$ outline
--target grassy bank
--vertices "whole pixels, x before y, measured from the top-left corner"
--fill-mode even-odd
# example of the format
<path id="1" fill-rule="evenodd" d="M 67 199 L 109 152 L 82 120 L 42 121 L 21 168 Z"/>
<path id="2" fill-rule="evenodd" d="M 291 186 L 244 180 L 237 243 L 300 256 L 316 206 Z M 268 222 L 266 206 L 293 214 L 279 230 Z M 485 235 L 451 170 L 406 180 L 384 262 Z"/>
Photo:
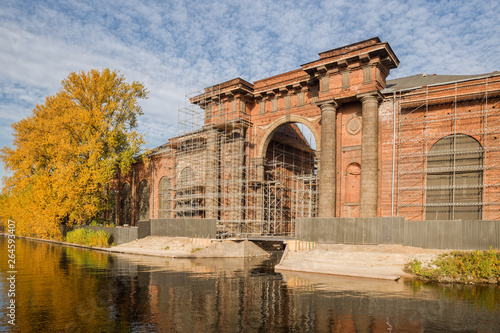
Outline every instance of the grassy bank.
<path id="1" fill-rule="evenodd" d="M 429 281 L 448 283 L 464 283 L 468 284 L 481 283 L 500 283 L 500 251 L 491 249 L 488 251 L 454 251 L 446 253 L 430 263 L 423 263 L 416 259 L 412 262 L 406 265 L 405 271 L 412 274 L 418 279 Z"/>
<path id="2" fill-rule="evenodd" d="M 65 237 L 64 241 L 71 243 L 77 244 L 94 247 L 108 247 L 110 243 L 111 234 L 101 230 L 96 231 L 82 228 L 79 228 L 72 231 L 68 232 L 66 237 Z"/>

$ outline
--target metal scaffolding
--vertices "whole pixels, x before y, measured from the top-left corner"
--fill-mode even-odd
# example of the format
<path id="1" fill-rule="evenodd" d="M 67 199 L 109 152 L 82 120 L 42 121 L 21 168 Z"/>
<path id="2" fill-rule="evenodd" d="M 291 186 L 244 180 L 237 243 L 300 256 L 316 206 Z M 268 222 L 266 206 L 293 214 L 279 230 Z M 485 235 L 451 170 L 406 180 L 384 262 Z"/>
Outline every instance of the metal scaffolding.
<path id="1" fill-rule="evenodd" d="M 175 151 L 175 163 L 170 163 L 169 174 L 176 176 L 172 180 L 172 210 L 171 217 L 178 218 L 188 217 L 211 218 L 217 219 L 219 237 L 278 236 L 293 236 L 295 231 L 295 218 L 316 216 L 316 170 L 315 151 L 307 144 L 303 144 L 304 140 L 298 127 L 289 123 L 284 130 L 278 131 L 275 137 L 270 143 L 265 160 L 260 161 L 251 155 L 249 140 L 251 123 L 250 118 L 243 107 L 229 103 L 220 103 L 220 90 L 215 86 L 209 90 L 211 104 L 207 105 L 195 105 L 187 103 L 179 111 L 179 129 L 178 136 L 170 141 L 172 147 Z M 198 92 L 186 98 L 202 94 Z M 302 139 L 302 145 L 296 143 Z"/>
<path id="2" fill-rule="evenodd" d="M 395 102 L 399 107 L 398 121 L 397 198 L 397 208 L 396 215 L 415 220 L 430 218 L 431 212 L 436 212 L 436 216 L 448 215 L 449 219 L 467 218 L 477 212 L 478 219 L 496 220 L 500 219 L 500 148 L 496 140 L 500 132 L 500 111 L 498 98 L 493 99 L 488 96 L 490 82 L 488 78 L 466 82 L 456 82 L 441 88 L 425 87 L 425 92 L 398 94 Z M 420 104 L 415 104 L 412 100 L 420 100 Z M 464 91 L 469 93 L 464 99 Z M 498 79 L 494 85 L 500 85 Z M 438 107 L 435 100 L 440 100 Z"/>

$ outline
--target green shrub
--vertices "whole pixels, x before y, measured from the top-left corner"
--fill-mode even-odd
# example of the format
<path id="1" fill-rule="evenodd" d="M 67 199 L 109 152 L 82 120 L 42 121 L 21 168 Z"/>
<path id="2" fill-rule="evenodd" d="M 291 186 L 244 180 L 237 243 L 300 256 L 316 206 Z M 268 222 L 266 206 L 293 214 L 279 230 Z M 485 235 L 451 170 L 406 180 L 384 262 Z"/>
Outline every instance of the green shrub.
<path id="1" fill-rule="evenodd" d="M 84 245 L 88 246 L 101 247 L 105 247 L 109 246 L 110 242 L 111 234 L 108 233 L 102 230 L 95 231 L 90 229 L 79 228 L 67 233 L 66 242 Z"/>
<path id="2" fill-rule="evenodd" d="M 98 226 L 99 224 L 97 220 L 93 220 L 89 223 L 87 224 L 90 226 Z"/>
<path id="3" fill-rule="evenodd" d="M 453 251 L 442 255 L 438 258 L 428 265 L 423 265 L 420 261 L 416 259 L 412 262 L 406 265 L 405 270 L 420 278 L 427 280 L 453 282 L 457 281 L 466 282 L 474 282 L 497 281 L 500 279 L 500 251 L 491 249 L 487 251 Z"/>

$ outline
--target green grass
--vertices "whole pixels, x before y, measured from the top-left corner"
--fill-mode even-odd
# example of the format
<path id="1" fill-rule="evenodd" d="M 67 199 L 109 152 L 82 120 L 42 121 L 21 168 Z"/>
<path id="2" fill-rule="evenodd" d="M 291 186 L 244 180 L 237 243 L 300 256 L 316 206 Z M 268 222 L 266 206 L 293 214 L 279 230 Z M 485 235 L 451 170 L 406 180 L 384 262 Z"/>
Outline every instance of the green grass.
<path id="1" fill-rule="evenodd" d="M 500 278 L 500 251 L 491 249 L 487 251 L 453 251 L 442 255 L 430 264 L 424 264 L 416 259 L 412 262 L 406 265 L 405 270 L 418 278 L 429 281 L 446 282 L 479 283 L 483 282 L 498 283 Z"/>
<path id="2" fill-rule="evenodd" d="M 71 243 L 79 244 L 88 246 L 99 247 L 108 247 L 110 243 L 111 234 L 101 230 L 96 231 L 82 228 L 78 228 L 78 229 L 68 232 L 65 241 Z"/>

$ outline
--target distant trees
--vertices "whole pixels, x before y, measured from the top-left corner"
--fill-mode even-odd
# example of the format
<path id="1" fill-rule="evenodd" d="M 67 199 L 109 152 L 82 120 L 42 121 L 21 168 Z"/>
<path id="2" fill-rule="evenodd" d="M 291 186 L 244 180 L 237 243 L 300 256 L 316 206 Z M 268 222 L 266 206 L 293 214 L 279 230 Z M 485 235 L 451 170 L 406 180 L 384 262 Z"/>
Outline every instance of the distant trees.
<path id="1" fill-rule="evenodd" d="M 144 143 L 143 136 L 137 132 L 137 117 L 143 113 L 138 103 L 139 99 L 147 98 L 148 92 L 142 84 L 137 82 L 127 83 L 124 77 L 115 71 L 105 69 L 86 72 L 74 72 L 61 82 L 62 86 L 57 94 L 47 97 L 44 104 L 35 106 L 31 115 L 12 125 L 14 132 L 14 148 L 4 147 L 1 151 L 0 156 L 7 168 L 12 172 L 12 176 L 6 180 L 0 204 L 0 216 L 2 220 L 11 219 L 16 221 L 17 234 L 51 238 L 59 236 L 59 223 L 63 221 L 71 223 L 92 219 L 104 210 L 110 208 L 107 187 L 117 169 L 127 173 Z"/>

